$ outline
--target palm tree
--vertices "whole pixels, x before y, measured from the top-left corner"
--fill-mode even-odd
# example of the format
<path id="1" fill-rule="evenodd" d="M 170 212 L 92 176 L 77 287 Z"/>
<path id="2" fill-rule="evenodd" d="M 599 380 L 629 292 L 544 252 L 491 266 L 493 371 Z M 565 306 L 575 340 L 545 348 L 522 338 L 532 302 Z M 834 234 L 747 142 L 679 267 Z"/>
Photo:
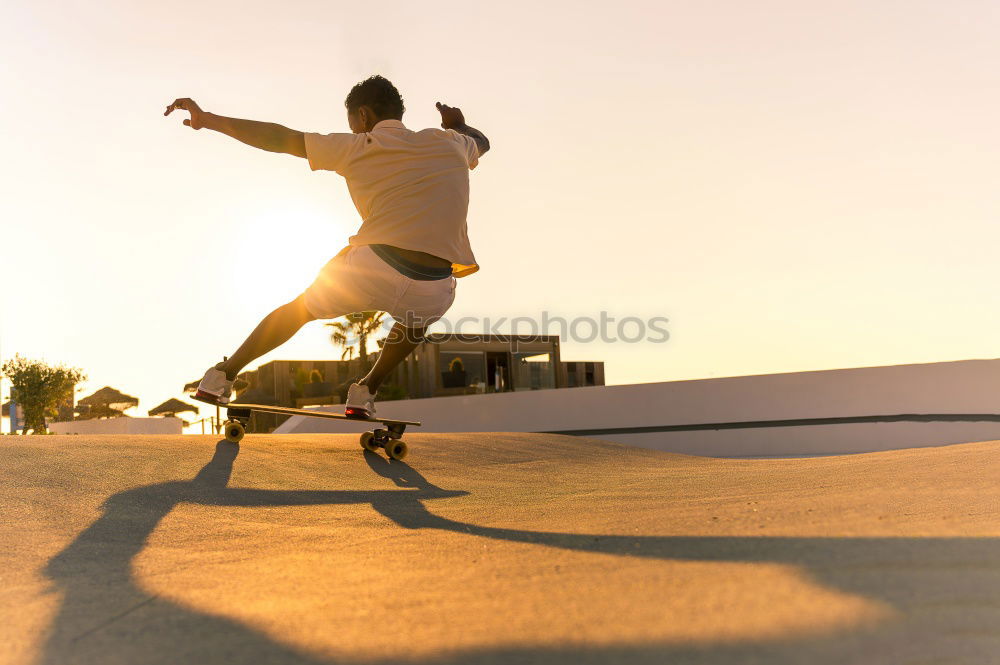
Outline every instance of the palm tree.
<path id="1" fill-rule="evenodd" d="M 368 365 L 367 344 L 369 336 L 374 335 L 381 327 L 385 317 L 385 312 L 365 311 L 346 315 L 343 321 L 339 320 L 324 325 L 331 328 L 330 339 L 333 344 L 343 348 L 341 359 L 352 359 L 356 347 L 360 358 L 363 372 L 367 371 Z"/>

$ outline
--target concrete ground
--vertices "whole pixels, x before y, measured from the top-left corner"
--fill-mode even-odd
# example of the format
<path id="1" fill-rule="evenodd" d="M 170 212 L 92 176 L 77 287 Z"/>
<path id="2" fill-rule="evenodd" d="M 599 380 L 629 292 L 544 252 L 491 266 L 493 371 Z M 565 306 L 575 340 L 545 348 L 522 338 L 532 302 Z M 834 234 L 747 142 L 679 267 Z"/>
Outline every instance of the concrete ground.
<path id="1" fill-rule="evenodd" d="M 253 663 L 422 664 L 495 663 L 1000 663 L 1000 441 L 837 457 L 778 460 L 730 460 L 683 456 L 584 439 L 534 434 L 410 434 L 405 464 L 360 449 L 355 435 L 248 435 L 238 446 L 210 437 L 67 436 L 3 438 L 0 446 L 0 663 Z"/>

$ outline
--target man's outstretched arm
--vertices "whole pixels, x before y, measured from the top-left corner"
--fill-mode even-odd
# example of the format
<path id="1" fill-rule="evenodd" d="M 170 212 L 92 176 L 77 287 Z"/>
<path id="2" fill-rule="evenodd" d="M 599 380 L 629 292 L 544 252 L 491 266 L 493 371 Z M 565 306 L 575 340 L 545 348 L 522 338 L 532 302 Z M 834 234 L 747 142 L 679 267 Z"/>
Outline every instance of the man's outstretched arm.
<path id="1" fill-rule="evenodd" d="M 266 151 L 291 154 L 302 158 L 306 157 L 304 138 L 303 133 L 275 123 L 262 122 L 221 116 L 203 111 L 194 101 L 188 98 L 181 98 L 169 105 L 163 115 L 168 115 L 175 109 L 188 110 L 191 115 L 190 119 L 183 120 L 183 124 L 194 129 L 208 128 L 230 136 L 246 144 Z"/>

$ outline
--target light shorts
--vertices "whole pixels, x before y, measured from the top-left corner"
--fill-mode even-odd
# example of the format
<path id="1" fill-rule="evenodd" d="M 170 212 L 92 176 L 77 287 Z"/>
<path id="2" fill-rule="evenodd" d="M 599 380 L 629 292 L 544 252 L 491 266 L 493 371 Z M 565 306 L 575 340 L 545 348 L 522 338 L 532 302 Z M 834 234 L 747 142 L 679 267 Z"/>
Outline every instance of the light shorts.
<path id="1" fill-rule="evenodd" d="M 321 270 L 315 280 L 303 293 L 306 308 L 317 319 L 330 319 L 361 311 L 383 311 L 408 327 L 420 327 L 428 325 L 441 318 L 451 306 L 455 297 L 456 278 L 452 277 L 430 281 L 417 280 L 404 276 L 380 258 L 367 246 L 350 246 L 329 261 Z"/>

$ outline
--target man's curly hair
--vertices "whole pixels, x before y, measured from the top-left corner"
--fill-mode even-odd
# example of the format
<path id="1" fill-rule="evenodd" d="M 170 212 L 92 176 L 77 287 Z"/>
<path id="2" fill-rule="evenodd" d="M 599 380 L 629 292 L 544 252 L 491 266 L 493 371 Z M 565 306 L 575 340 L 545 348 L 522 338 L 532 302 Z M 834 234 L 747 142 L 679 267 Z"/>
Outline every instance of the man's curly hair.
<path id="1" fill-rule="evenodd" d="M 344 102 L 345 106 L 349 112 L 353 112 L 362 106 L 369 106 L 380 119 L 394 119 L 401 120 L 405 109 L 402 97 L 395 86 L 385 78 L 376 74 L 358 83 L 351 89 Z"/>

